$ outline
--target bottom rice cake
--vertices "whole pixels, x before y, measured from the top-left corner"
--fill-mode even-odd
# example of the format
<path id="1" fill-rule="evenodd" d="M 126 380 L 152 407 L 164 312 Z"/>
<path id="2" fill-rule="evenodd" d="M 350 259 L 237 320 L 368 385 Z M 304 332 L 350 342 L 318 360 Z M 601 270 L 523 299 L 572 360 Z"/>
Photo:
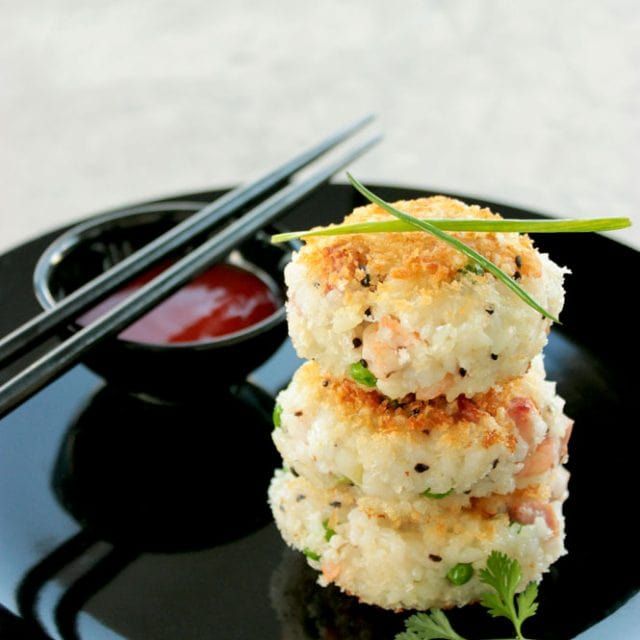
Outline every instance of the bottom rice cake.
<path id="1" fill-rule="evenodd" d="M 541 482 L 509 494 L 478 497 L 454 495 L 444 498 L 382 499 L 364 495 L 357 487 L 343 485 L 330 488 L 320 488 L 289 470 L 277 470 L 269 490 L 269 500 L 277 526 L 288 545 L 304 553 L 309 564 L 320 572 L 319 583 L 325 586 L 333 582 L 341 589 L 367 603 L 390 609 L 408 609 L 449 608 L 477 601 L 487 588 L 479 581 L 479 573 L 492 551 L 503 552 L 520 563 L 523 575 L 518 591 L 522 590 L 531 581 L 538 581 L 554 562 L 565 553 L 562 504 L 567 496 L 568 472 L 560 465 L 542 476 Z"/>

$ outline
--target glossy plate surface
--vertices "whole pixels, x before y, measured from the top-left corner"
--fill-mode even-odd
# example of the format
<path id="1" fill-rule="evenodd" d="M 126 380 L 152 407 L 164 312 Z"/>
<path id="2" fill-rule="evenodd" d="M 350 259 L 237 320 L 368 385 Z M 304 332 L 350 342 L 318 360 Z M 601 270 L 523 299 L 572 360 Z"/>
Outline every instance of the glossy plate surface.
<path id="1" fill-rule="evenodd" d="M 149 404 L 111 389 L 83 366 L 77 367 L 0 422 L 0 603 L 29 619 L 53 638 L 164 640 L 375 638 L 388 640 L 401 628 L 404 616 L 361 605 L 333 589 L 320 589 L 300 556 L 285 549 L 266 509 L 266 487 L 278 458 L 270 441 L 272 397 L 286 383 L 299 363 L 288 342 L 242 386 L 212 388 L 210 396 L 188 406 Z M 634 383 L 638 357 L 637 316 L 630 298 L 640 265 L 639 253 L 599 235 L 538 236 L 538 244 L 558 262 L 571 268 L 563 326 L 554 329 L 546 353 L 548 376 L 556 381 L 576 425 L 571 445 L 571 494 L 566 506 L 569 555 L 561 559 L 542 583 L 539 615 L 525 627 L 528 637 L 555 640 L 574 637 L 632 639 L 640 626 L 638 539 L 634 503 L 640 441 Z M 38 311 L 31 287 L 32 270 L 39 255 L 56 234 L 48 234 L 0 257 L 0 332 L 4 333 Z M 295 229 L 337 220 L 361 202 L 351 188 L 332 184 L 291 212 L 284 222 Z M 472 639 L 505 637 L 509 628 L 473 606 L 450 613 L 458 632 Z M 391 200 L 430 194 L 421 190 L 378 187 L 380 195 Z M 493 204 L 489 206 L 509 217 L 530 217 L 531 213 Z M 180 199 L 210 200 L 219 193 L 181 194 Z"/>

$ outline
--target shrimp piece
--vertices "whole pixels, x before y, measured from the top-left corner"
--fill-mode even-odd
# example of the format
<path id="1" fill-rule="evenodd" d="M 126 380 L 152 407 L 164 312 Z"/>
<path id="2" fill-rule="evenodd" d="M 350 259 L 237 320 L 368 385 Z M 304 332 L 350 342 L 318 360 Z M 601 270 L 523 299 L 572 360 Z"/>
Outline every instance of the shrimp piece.
<path id="1" fill-rule="evenodd" d="M 521 436 L 530 447 L 533 446 L 535 439 L 535 423 L 533 418 L 535 407 L 530 398 L 518 397 L 512 400 L 507 411 L 508 415 L 514 422 Z"/>
<path id="2" fill-rule="evenodd" d="M 333 582 L 337 578 L 341 571 L 341 566 L 337 563 L 327 562 L 322 565 L 322 573 L 325 580 L 329 583 Z"/>
<path id="3" fill-rule="evenodd" d="M 525 458 L 524 465 L 517 475 L 518 478 L 524 478 L 541 474 L 549 470 L 560 462 L 560 457 L 561 443 L 558 438 L 547 436 L 538 447 Z"/>
<path id="4" fill-rule="evenodd" d="M 471 497 L 471 508 L 489 519 L 501 514 L 507 514 L 510 520 L 524 525 L 532 525 L 538 517 L 542 517 L 549 528 L 555 533 L 559 532 L 560 525 L 553 503 L 566 497 L 569 474 L 565 469 L 560 469 L 552 480 L 551 485 L 538 485 L 525 488 L 506 495 L 497 494 L 479 498 Z"/>
<path id="5" fill-rule="evenodd" d="M 568 444 L 571 437 L 574 425 L 574 421 L 569 419 L 569 423 L 566 430 L 564 435 L 561 440 L 560 451 L 560 457 L 562 462 L 566 462 L 568 458 Z"/>
<path id="6" fill-rule="evenodd" d="M 408 359 L 406 352 L 407 347 L 415 342 L 416 338 L 409 332 L 402 328 L 398 320 L 389 316 L 385 316 L 376 324 L 371 324 L 364 330 L 362 338 L 363 345 L 362 350 L 363 357 L 367 362 L 369 368 L 377 378 L 385 379 L 405 365 Z"/>
<path id="7" fill-rule="evenodd" d="M 509 516 L 512 521 L 525 525 L 529 525 L 534 523 L 537 517 L 543 517 L 547 525 L 552 531 L 557 532 L 559 524 L 553 506 L 548 502 L 543 502 L 535 500 L 525 500 L 510 505 L 508 510 Z"/>
<path id="8" fill-rule="evenodd" d="M 487 518 L 491 518 L 497 515 L 507 513 L 511 521 L 526 525 L 533 524 L 537 517 L 543 517 L 548 527 L 557 533 L 559 525 L 555 512 L 551 503 L 527 491 L 520 491 L 509 495 L 497 495 L 471 499 L 472 508 Z M 566 482 L 568 478 L 568 474 L 562 479 Z"/>

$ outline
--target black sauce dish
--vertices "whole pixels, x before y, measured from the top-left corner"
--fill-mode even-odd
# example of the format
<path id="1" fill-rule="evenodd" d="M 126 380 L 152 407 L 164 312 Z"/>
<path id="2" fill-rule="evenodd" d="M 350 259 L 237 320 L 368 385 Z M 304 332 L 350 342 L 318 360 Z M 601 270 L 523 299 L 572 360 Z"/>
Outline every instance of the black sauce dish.
<path id="1" fill-rule="evenodd" d="M 83 363 L 109 382 L 129 392 L 165 402 L 180 401 L 210 393 L 214 386 L 235 384 L 272 355 L 286 338 L 283 270 L 295 245 L 272 245 L 268 239 L 277 229 L 267 228 L 239 246 L 225 260 L 248 270 L 265 282 L 276 296 L 279 305 L 275 312 L 261 321 L 234 333 L 199 341 L 167 344 L 153 344 L 130 341 L 119 337 L 107 340 L 88 355 Z M 44 309 L 49 309 L 70 293 L 203 207 L 206 203 L 195 201 L 174 201 L 120 209 L 97 216 L 68 230 L 51 243 L 41 256 L 34 270 L 33 283 L 37 299 Z M 81 329 L 75 321 L 66 330 L 64 337 Z M 178 257 L 189 251 L 187 247 L 171 257 Z"/>

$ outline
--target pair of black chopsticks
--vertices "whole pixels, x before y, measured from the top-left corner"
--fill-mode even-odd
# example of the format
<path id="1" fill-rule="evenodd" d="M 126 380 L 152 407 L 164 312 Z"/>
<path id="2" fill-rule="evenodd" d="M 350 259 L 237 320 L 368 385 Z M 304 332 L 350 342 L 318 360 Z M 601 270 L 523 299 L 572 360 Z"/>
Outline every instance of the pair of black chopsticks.
<path id="1" fill-rule="evenodd" d="M 225 257 L 234 247 L 283 214 L 291 207 L 327 181 L 336 173 L 380 141 L 380 136 L 371 136 L 326 165 L 319 168 L 300 181 L 289 184 L 229 224 L 97 320 L 76 333 L 19 373 L 0 387 L 0 418 L 19 405 L 51 381 L 69 369 L 91 350 L 107 338 L 114 336 L 206 268 Z M 323 141 L 250 184 L 237 188 L 218 199 L 63 299 L 53 308 L 40 314 L 0 340 L 0 366 L 5 366 L 14 358 L 23 354 L 73 320 L 81 313 L 174 251 L 233 215 L 242 207 L 299 171 L 370 123 L 373 117 L 367 116 L 338 131 Z"/>

